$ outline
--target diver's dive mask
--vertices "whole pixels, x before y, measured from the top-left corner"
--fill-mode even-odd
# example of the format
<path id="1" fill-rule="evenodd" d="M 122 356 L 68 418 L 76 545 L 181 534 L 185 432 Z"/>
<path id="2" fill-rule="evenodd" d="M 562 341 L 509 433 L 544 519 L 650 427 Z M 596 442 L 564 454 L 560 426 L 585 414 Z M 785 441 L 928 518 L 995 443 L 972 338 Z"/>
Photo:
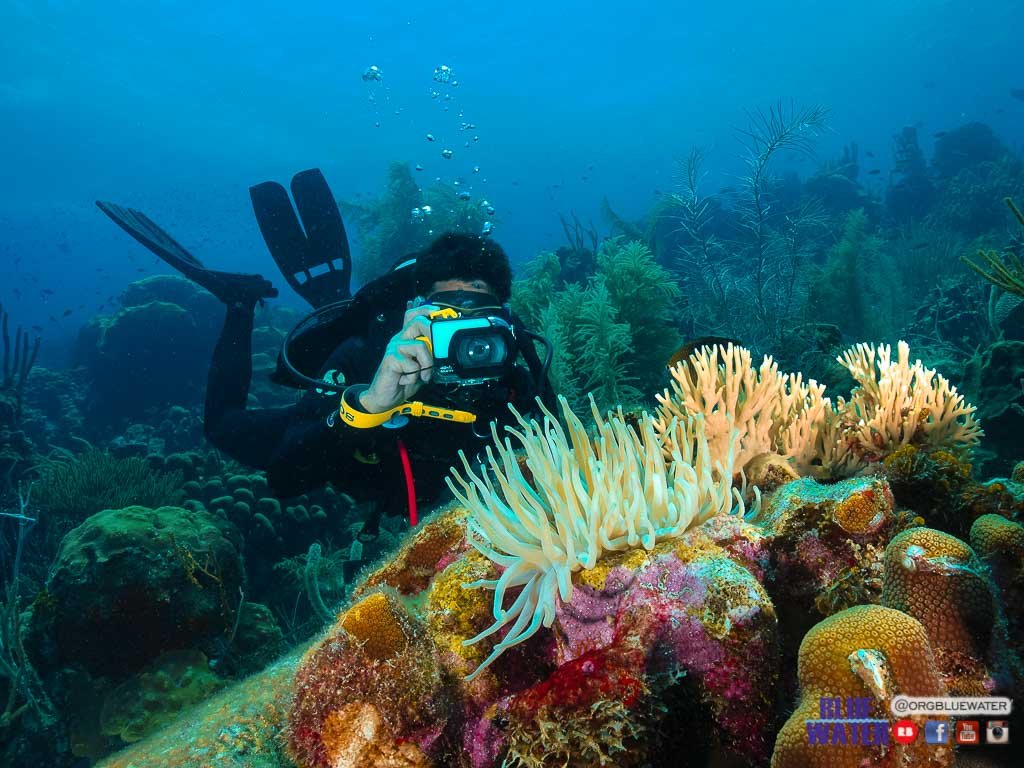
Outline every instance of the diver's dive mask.
<path id="1" fill-rule="evenodd" d="M 492 295 L 476 291 L 457 290 L 434 293 L 424 301 L 441 308 L 428 316 L 430 323 L 430 337 L 419 337 L 430 347 L 434 360 L 433 382 L 440 384 L 464 386 L 479 384 L 505 377 L 511 372 L 519 352 L 509 307 Z"/>

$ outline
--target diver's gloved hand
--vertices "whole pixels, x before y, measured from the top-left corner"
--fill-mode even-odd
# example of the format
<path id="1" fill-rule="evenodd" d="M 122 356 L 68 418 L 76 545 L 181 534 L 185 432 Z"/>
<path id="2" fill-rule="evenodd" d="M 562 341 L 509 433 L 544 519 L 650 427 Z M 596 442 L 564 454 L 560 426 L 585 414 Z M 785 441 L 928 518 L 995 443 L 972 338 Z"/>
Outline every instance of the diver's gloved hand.
<path id="1" fill-rule="evenodd" d="M 422 386 L 431 380 L 433 363 L 433 357 L 427 344 L 417 338 L 430 335 L 430 324 L 426 316 L 440 308 L 433 305 L 424 305 L 413 308 L 411 301 L 404 317 L 402 330 L 390 340 L 383 358 L 368 389 L 359 396 L 359 406 L 368 413 L 385 412 L 411 399 Z"/>

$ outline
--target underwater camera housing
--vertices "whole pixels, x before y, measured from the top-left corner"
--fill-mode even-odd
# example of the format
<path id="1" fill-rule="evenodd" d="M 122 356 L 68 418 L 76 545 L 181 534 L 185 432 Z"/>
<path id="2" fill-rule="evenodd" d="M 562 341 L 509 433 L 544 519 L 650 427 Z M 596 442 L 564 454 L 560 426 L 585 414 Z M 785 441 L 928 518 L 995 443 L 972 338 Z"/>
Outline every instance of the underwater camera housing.
<path id="1" fill-rule="evenodd" d="M 442 308 L 428 315 L 430 326 L 430 337 L 418 337 L 430 347 L 434 362 L 433 382 L 446 385 L 471 386 L 507 376 L 514 365 L 519 352 L 514 328 L 510 320 L 510 311 L 492 296 L 483 293 L 467 291 L 451 291 L 434 294 L 427 302 Z"/>

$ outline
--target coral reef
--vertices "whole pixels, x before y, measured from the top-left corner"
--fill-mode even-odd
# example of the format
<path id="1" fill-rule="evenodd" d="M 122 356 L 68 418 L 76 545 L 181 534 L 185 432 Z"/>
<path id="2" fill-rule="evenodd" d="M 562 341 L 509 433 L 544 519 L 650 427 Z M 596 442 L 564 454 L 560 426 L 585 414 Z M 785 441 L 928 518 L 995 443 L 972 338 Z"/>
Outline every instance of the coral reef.
<path id="1" fill-rule="evenodd" d="M 154 471 L 143 458 L 117 458 L 106 452 L 91 448 L 71 458 L 51 461 L 42 466 L 39 479 L 35 484 L 33 493 L 36 503 L 48 514 L 75 525 L 101 510 L 139 506 L 155 508 L 173 504 L 180 499 L 181 474 L 177 472 L 162 473 Z"/>
<path id="2" fill-rule="evenodd" d="M 795 465 L 770 452 L 747 464 L 762 486 L 732 486 L 742 439 L 738 428 L 717 449 L 705 415 L 680 410 L 659 437 L 649 415 L 593 412 L 594 428 L 588 432 L 563 399 L 561 420 L 523 421 L 490 449 L 486 469 L 466 463 L 453 480 L 459 504 L 426 519 L 416 533 L 352 587 L 352 601 L 296 663 L 291 704 L 281 707 L 276 682 L 252 694 L 248 707 L 270 713 L 254 733 L 248 714 L 239 723 L 258 765 L 338 766 L 448 766 L 470 768 L 615 765 L 668 767 L 684 748 L 693 764 L 862 766 L 891 760 L 938 767 L 952 765 L 953 753 L 933 746 L 862 743 L 846 730 L 829 751 L 808 744 L 808 722 L 822 720 L 821 699 L 863 700 L 875 734 L 892 726 L 887 703 L 896 694 L 1007 692 L 1021 673 L 1007 626 L 1019 627 L 1020 615 L 1002 608 L 1020 585 L 1020 524 L 1014 521 L 1015 480 L 986 493 L 949 445 L 932 451 L 920 437 L 892 450 L 877 473 L 829 484 L 793 476 Z M 199 767 L 209 759 L 209 737 L 235 687 L 226 689 L 187 717 L 144 739 L 108 765 L 132 755 L 141 766 L 177 732 L 201 745 L 173 747 L 178 764 Z M 925 502 L 951 495 L 950 510 L 1000 510 L 972 517 L 978 552 L 900 507 L 899 495 Z M 267 746 L 280 737 L 287 745 L 287 755 Z M 278 666 L 252 680 L 276 679 Z"/>
<path id="3" fill-rule="evenodd" d="M 398 260 L 427 246 L 436 233 L 453 232 L 481 234 L 489 205 L 485 200 L 464 199 L 457 188 L 439 181 L 424 190 L 417 183 L 408 162 L 392 162 L 388 168 L 384 194 L 378 199 L 362 204 L 343 202 L 341 208 L 347 220 L 354 220 L 360 239 L 361 257 L 355 264 L 355 279 L 362 285 L 381 275 Z"/>
<path id="4" fill-rule="evenodd" d="M 99 716 L 100 732 L 106 735 L 117 736 L 127 743 L 135 742 L 170 722 L 183 710 L 206 699 L 223 686 L 223 681 L 210 671 L 208 659 L 200 651 L 170 651 L 154 661 L 149 670 L 127 680 L 105 697 Z"/>
<path id="5" fill-rule="evenodd" d="M 1002 474 L 1009 472 L 1014 462 L 1020 458 L 1020 437 L 1024 424 L 1024 387 L 1021 383 L 1024 379 L 1024 341 L 1006 341 L 997 341 L 981 350 L 970 359 L 965 367 L 965 387 L 976 397 L 979 404 L 979 417 L 983 419 L 987 429 L 986 447 L 997 454 L 986 465 L 986 471 Z"/>
<path id="6" fill-rule="evenodd" d="M 1024 265 L 1021 261 L 1019 255 L 1008 249 L 1002 256 L 994 251 L 979 251 L 978 255 L 982 265 L 964 257 L 965 263 L 986 280 L 1002 290 L 1020 297 L 1024 297 Z M 1016 206 L 1010 197 L 1006 197 L 1004 201 L 1011 211 L 1019 224 L 1024 228 L 1024 215 Z"/>
<path id="7" fill-rule="evenodd" d="M 230 687 L 194 708 L 169 726 L 111 757 L 99 762 L 96 768 L 152 768 L 217 766 L 221 768 L 287 768 L 292 765 L 283 748 L 283 740 L 299 654 L 294 653 L 266 670 Z"/>
<path id="8" fill-rule="evenodd" d="M 401 756 L 412 765 L 429 765 L 424 755 L 443 753 L 451 736 L 445 730 L 452 711 L 452 679 L 440 662 L 439 653 L 420 623 L 396 597 L 379 591 L 362 599 L 346 611 L 327 635 L 303 660 L 296 677 L 294 699 L 289 715 L 289 749 L 302 768 L 325 768 L 338 765 L 366 766 L 385 765 Z M 353 721 L 363 723 L 359 728 L 352 727 Z"/>

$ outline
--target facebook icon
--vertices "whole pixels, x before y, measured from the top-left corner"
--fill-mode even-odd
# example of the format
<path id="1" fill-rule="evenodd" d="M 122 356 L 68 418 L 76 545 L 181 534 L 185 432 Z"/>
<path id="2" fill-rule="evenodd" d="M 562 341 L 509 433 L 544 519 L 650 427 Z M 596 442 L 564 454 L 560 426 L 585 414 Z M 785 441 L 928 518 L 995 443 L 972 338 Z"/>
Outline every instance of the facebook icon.
<path id="1" fill-rule="evenodd" d="M 929 720 L 925 722 L 925 742 L 929 744 L 947 744 L 949 741 L 949 726 L 947 722 L 943 721 Z"/>

